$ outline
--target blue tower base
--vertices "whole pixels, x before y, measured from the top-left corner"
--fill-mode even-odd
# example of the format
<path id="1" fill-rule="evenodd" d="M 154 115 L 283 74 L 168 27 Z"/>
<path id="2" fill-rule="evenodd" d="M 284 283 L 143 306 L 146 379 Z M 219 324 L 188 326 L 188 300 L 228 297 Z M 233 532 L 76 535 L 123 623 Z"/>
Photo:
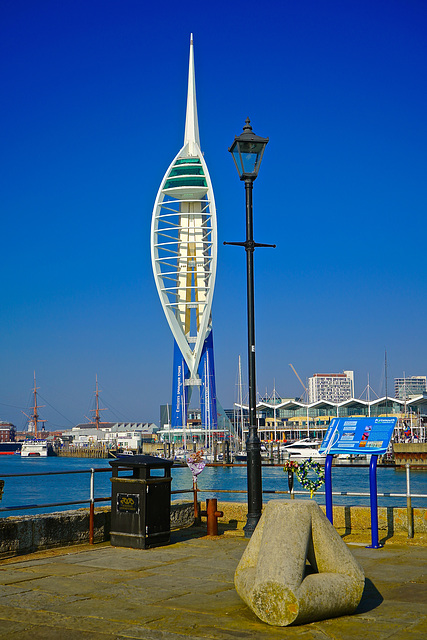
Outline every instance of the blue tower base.
<path id="1" fill-rule="evenodd" d="M 216 390 L 212 331 L 210 331 L 204 342 L 200 361 L 198 369 L 198 374 L 201 382 L 200 387 L 200 404 L 202 428 L 216 429 L 218 421 L 217 416 Z M 189 369 L 175 341 L 174 346 L 173 380 L 171 426 L 173 428 L 181 428 L 187 424 L 188 405 L 193 387 L 185 384 L 185 381 L 189 379 Z"/>

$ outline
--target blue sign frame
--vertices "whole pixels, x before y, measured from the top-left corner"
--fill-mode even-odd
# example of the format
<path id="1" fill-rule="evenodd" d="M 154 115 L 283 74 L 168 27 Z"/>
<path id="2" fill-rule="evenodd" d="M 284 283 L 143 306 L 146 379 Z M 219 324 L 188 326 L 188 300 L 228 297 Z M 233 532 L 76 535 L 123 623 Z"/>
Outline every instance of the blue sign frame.
<path id="1" fill-rule="evenodd" d="M 319 451 L 327 454 L 325 465 L 325 492 L 326 516 L 333 525 L 332 484 L 332 462 L 334 454 L 371 455 L 369 475 L 370 487 L 371 533 L 371 545 L 367 548 L 381 548 L 378 538 L 378 511 L 376 470 L 379 455 L 386 453 L 398 418 L 380 417 L 382 418 L 335 418 L 331 422 Z"/>

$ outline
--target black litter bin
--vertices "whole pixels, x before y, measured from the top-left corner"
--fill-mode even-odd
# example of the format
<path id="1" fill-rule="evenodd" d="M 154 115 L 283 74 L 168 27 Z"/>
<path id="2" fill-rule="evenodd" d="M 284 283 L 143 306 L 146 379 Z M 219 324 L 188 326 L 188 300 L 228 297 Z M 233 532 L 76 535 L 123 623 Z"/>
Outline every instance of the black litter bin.
<path id="1" fill-rule="evenodd" d="M 111 545 L 143 549 L 166 544 L 170 539 L 171 471 L 173 461 L 146 455 L 135 455 L 111 460 L 112 472 L 111 531 Z M 119 475 L 119 470 L 132 471 L 131 475 Z"/>

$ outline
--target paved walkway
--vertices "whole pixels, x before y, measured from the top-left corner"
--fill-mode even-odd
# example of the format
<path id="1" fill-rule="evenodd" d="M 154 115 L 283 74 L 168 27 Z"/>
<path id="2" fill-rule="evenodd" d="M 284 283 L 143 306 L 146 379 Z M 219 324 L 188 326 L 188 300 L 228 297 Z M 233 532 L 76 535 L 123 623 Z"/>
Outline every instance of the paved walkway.
<path id="1" fill-rule="evenodd" d="M 262 639 L 339 640 L 368 638 L 372 640 L 425 640 L 427 632 L 426 546 L 391 545 L 379 550 L 366 549 L 363 545 L 348 545 L 364 568 L 366 576 L 365 592 L 356 614 L 297 627 L 277 628 L 261 623 L 239 598 L 233 586 L 234 571 L 247 542 L 241 537 L 221 536 L 215 539 L 204 537 L 203 529 L 190 529 L 172 535 L 171 545 L 149 550 L 133 550 L 102 545 L 67 548 L 0 562 L 0 639 L 62 639 L 66 640 L 103 639 L 186 640 L 205 639 L 228 640 Z"/>

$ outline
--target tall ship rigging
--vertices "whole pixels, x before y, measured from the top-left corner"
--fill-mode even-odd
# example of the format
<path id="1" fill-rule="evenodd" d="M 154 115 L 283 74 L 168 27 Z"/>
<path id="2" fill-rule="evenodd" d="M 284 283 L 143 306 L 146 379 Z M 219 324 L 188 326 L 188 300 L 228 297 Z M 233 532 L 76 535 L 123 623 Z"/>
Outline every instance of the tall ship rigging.
<path id="1" fill-rule="evenodd" d="M 39 407 L 37 397 L 36 375 L 34 371 L 33 406 L 31 415 L 27 416 L 29 420 L 29 430 L 35 435 L 31 438 L 27 438 L 22 444 L 20 453 L 21 457 L 29 457 L 33 458 L 38 457 L 47 457 L 55 454 L 51 443 L 45 439 L 38 438 L 39 432 L 38 423 L 41 422 L 44 424 L 45 420 L 41 420 L 38 411 Z"/>

